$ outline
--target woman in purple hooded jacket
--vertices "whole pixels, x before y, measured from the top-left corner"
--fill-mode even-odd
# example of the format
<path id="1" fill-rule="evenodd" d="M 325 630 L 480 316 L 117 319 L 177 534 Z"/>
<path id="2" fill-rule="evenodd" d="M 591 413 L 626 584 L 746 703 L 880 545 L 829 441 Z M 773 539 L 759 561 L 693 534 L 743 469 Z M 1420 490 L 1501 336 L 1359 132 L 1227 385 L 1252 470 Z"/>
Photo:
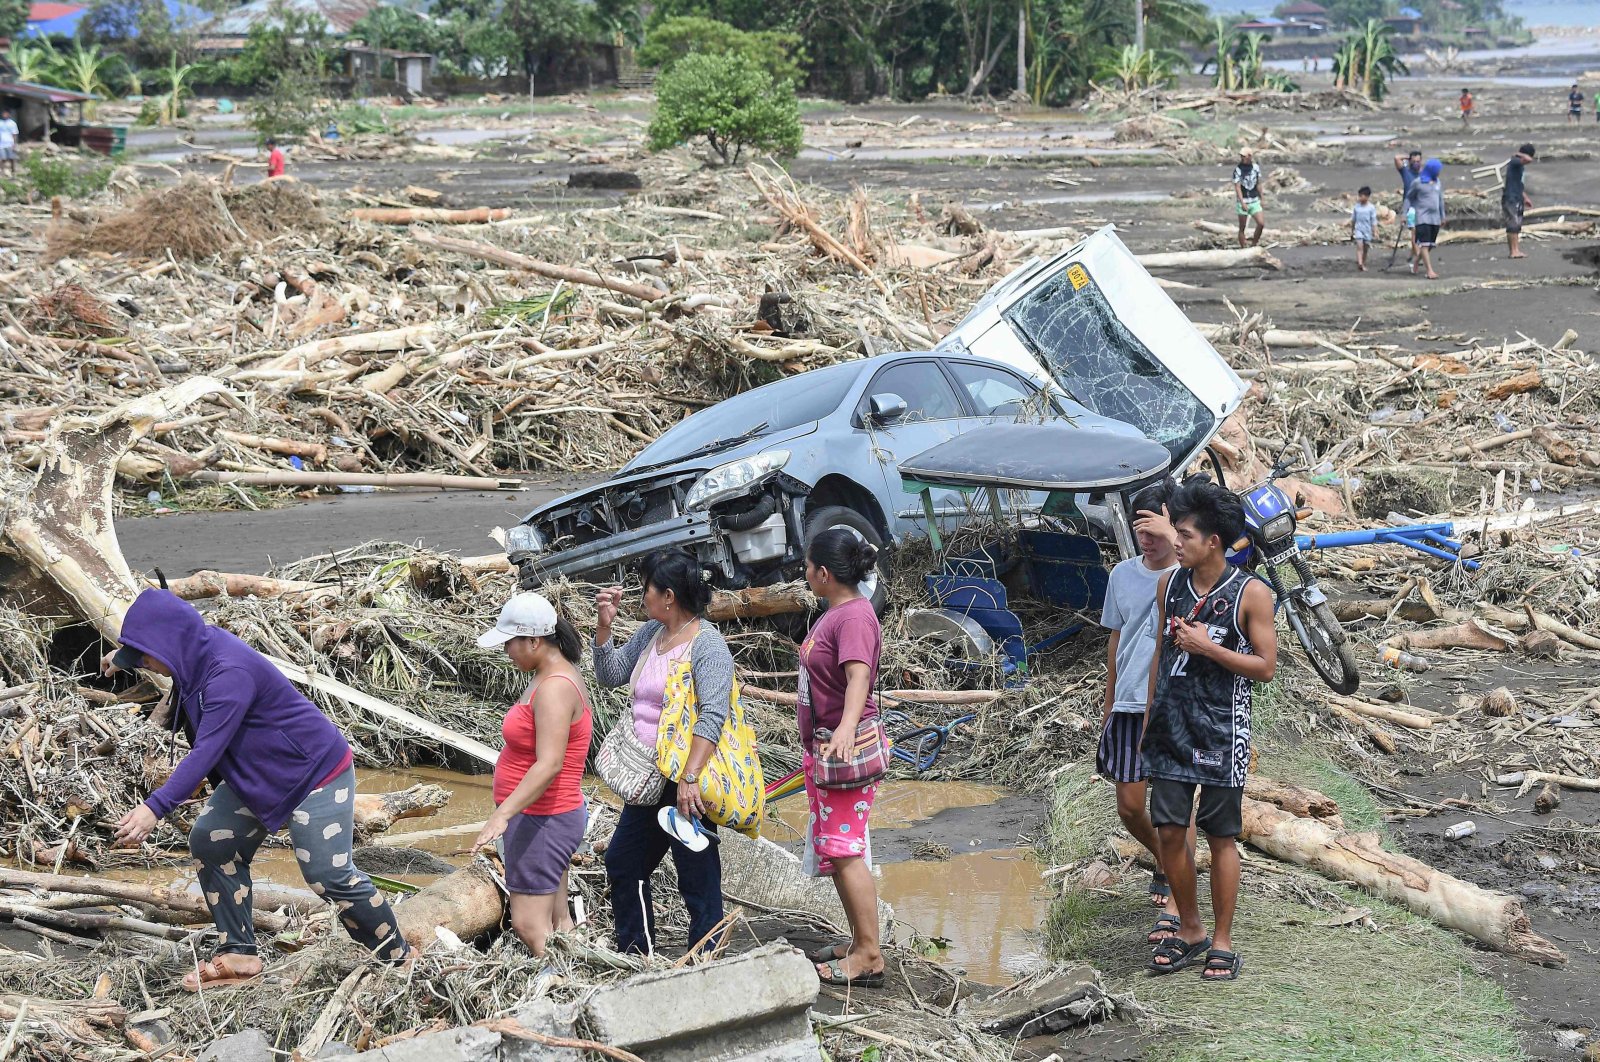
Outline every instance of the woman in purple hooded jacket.
<path id="1" fill-rule="evenodd" d="M 257 977 L 262 968 L 253 926 L 251 860 L 266 837 L 287 825 L 301 873 L 313 891 L 338 907 L 349 935 L 382 959 L 400 962 L 410 953 L 389 905 L 351 858 L 356 784 L 351 750 L 339 730 L 264 657 L 228 631 L 207 625 L 197 610 L 168 590 L 146 589 L 124 616 L 121 646 L 101 663 L 104 672 L 141 668 L 173 678 L 171 719 L 174 735 L 181 724 L 192 747 L 163 785 L 121 819 L 116 834 L 118 843 L 142 843 L 160 819 L 189 799 L 208 777 L 213 787 L 188 838 L 191 852 L 199 864 L 198 879 L 222 940 L 214 957 L 184 978 L 185 989 Z"/>

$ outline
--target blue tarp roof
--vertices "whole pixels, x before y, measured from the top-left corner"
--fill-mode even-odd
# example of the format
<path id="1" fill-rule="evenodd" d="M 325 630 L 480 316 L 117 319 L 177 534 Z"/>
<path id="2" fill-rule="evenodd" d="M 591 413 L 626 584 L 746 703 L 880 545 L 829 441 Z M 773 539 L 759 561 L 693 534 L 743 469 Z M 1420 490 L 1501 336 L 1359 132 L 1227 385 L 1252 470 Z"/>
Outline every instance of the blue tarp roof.
<path id="1" fill-rule="evenodd" d="M 81 20 L 90 13 L 87 7 L 81 10 L 49 20 L 28 23 L 24 31 L 25 35 L 31 37 L 75 37 Z M 203 9 L 179 0 L 164 0 L 165 6 L 175 28 L 190 28 L 197 27 L 214 16 Z"/>
<path id="2" fill-rule="evenodd" d="M 1420 19 L 1424 16 L 1418 9 L 1411 7 L 1400 7 L 1397 13 L 1402 17 L 1413 19 Z"/>

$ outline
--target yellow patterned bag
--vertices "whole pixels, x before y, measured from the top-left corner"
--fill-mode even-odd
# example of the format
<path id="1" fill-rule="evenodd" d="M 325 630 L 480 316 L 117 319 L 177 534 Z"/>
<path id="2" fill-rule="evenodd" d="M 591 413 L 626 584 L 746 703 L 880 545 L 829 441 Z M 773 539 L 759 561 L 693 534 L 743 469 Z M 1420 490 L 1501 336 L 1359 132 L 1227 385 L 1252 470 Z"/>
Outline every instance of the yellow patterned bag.
<path id="1" fill-rule="evenodd" d="M 708 820 L 720 826 L 725 826 L 752 837 L 757 836 L 765 812 L 765 782 L 757 750 L 756 734 L 746 721 L 742 705 L 740 684 L 736 678 L 733 683 L 729 716 L 723 726 L 715 750 L 702 769 L 699 784 Z M 668 676 L 657 738 L 657 767 L 665 777 L 675 782 L 681 779 L 687 765 L 697 717 L 697 705 L 691 663 L 687 660 L 674 661 Z"/>

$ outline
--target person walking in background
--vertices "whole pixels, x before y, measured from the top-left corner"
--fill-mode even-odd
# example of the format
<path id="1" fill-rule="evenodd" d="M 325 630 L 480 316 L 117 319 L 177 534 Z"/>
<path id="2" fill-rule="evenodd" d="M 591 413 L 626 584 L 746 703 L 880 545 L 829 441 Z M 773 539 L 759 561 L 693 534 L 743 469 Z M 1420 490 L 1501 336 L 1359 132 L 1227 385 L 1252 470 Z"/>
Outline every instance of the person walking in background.
<path id="1" fill-rule="evenodd" d="M 1359 271 L 1366 271 L 1369 247 L 1374 240 L 1377 227 L 1377 207 L 1371 203 L 1371 186 L 1362 186 L 1358 191 L 1358 201 L 1353 207 L 1350 221 L 1351 235 L 1356 247 L 1357 266 Z"/>
<path id="2" fill-rule="evenodd" d="M 473 844 L 474 851 L 504 836 L 503 857 L 512 928 L 535 956 L 543 956 L 548 936 L 574 927 L 567 905 L 569 864 L 585 836 L 587 812 L 580 786 L 592 735 L 592 715 L 577 666 L 583 652 L 580 636 L 541 594 L 526 592 L 514 595 L 503 608 L 495 625 L 477 638 L 480 648 L 501 648 L 515 668 L 533 676 L 524 697 L 511 707 L 502 721 L 503 747 L 494 767 L 493 796 L 496 806 Z"/>
<path id="3" fill-rule="evenodd" d="M 1245 247 L 1247 222 L 1253 217 L 1255 222 L 1254 236 L 1248 241 L 1252 245 L 1259 245 L 1264 230 L 1265 220 L 1260 196 L 1262 179 L 1260 167 L 1253 161 L 1253 150 L 1247 146 L 1240 149 L 1238 162 L 1234 168 L 1232 179 L 1236 197 L 1236 212 L 1238 220 L 1238 244 L 1241 249 Z"/>
<path id="4" fill-rule="evenodd" d="M 688 942 L 691 949 L 710 935 L 723 918 L 722 871 L 716 843 L 696 849 L 669 835 L 658 825 L 659 810 L 673 806 L 684 819 L 698 819 L 703 809 L 698 774 L 712 754 L 730 712 L 734 675 L 734 662 L 723 636 L 702 617 L 712 595 L 696 560 L 681 549 L 652 553 L 641 565 L 644 610 L 648 619 L 622 648 L 615 645 L 611 634 L 624 592 L 620 586 L 603 590 L 597 595 L 598 621 L 593 650 L 596 679 L 604 688 L 630 687 L 631 711 L 616 725 L 630 726 L 639 743 L 654 754 L 669 678 L 676 664 L 688 661 L 697 700 L 697 717 L 687 768 L 679 784 L 663 784 L 659 796 L 645 803 L 626 803 L 605 854 L 619 951 L 651 954 L 656 936 L 650 877 L 670 849 L 690 921 Z M 717 828 L 707 821 L 700 829 L 714 841 Z"/>
<path id="5" fill-rule="evenodd" d="M 1525 187 L 1525 167 L 1535 161 L 1536 151 L 1533 143 L 1522 144 L 1507 162 L 1501 199 L 1502 212 L 1510 259 L 1526 258 L 1526 254 L 1520 250 L 1520 234 L 1522 230 L 1525 210 L 1533 205 Z"/>
<path id="6" fill-rule="evenodd" d="M 208 625 L 194 607 L 166 589 L 144 589 L 127 612 L 120 635 L 121 648 L 102 658 L 103 674 L 139 668 L 173 678 L 171 720 L 173 735 L 182 725 L 191 747 L 163 785 L 118 821 L 116 843 L 140 845 L 159 821 L 188 800 L 209 777 L 213 786 L 189 833 L 189 849 L 198 864 L 197 879 L 222 941 L 213 956 L 183 978 L 182 987 L 194 993 L 204 986 L 250 980 L 262 972 L 253 920 L 251 862 L 267 836 L 287 826 L 298 868 L 313 892 L 339 909 L 339 920 L 351 937 L 381 959 L 401 963 L 411 954 L 390 906 L 352 859 L 356 782 L 351 748 L 339 730 L 264 657 L 230 632 Z"/>
<path id="7" fill-rule="evenodd" d="M 19 135 L 19 129 L 10 109 L 0 110 L 0 165 L 5 166 L 8 176 L 15 178 L 18 152 L 17 145 Z"/>
<path id="8" fill-rule="evenodd" d="M 267 175 L 268 180 L 285 176 L 286 163 L 284 154 L 277 144 L 275 138 L 268 137 L 264 143 L 268 150 Z"/>
<path id="9" fill-rule="evenodd" d="M 880 742 L 879 759 L 885 754 L 874 691 L 880 662 L 882 632 L 871 602 L 858 587 L 875 569 L 877 549 L 848 529 L 834 528 L 818 534 L 807 548 L 806 579 L 811 590 L 829 605 L 800 647 L 797 716 L 803 752 L 803 770 L 809 809 L 806 867 L 816 876 L 831 876 L 848 920 L 852 939 L 847 944 L 831 945 L 810 954 L 822 983 L 833 986 L 881 987 L 885 976 L 875 884 L 871 870 L 868 822 L 879 779 L 875 778 L 841 786 L 837 778 L 826 777 L 830 765 L 853 760 L 864 730 Z"/>
<path id="10" fill-rule="evenodd" d="M 1148 967 L 1152 974 L 1167 974 L 1193 964 L 1202 950 L 1207 952 L 1202 977 L 1214 981 L 1237 979 L 1243 966 L 1231 938 L 1241 866 L 1236 841 L 1242 830 L 1242 801 L 1250 759 L 1250 731 L 1253 684 L 1273 679 L 1277 650 L 1273 595 L 1263 581 L 1227 563 L 1226 549 L 1245 532 L 1243 506 L 1236 494 L 1211 482 L 1194 482 L 1179 488 L 1168 506 L 1177 535 L 1178 571 L 1161 577 L 1157 622 L 1161 637 L 1148 679 L 1150 705 L 1143 750 L 1150 779 L 1150 814 L 1179 911 L 1180 927 L 1157 947 Z M 1195 858 L 1186 841 L 1191 822 L 1207 833 L 1210 855 L 1214 935 L 1208 936 L 1200 918 Z"/>
<path id="11" fill-rule="evenodd" d="M 1147 936 L 1147 943 L 1156 944 L 1178 930 L 1179 918 L 1166 873 L 1161 869 L 1157 836 L 1147 811 L 1147 780 L 1140 750 L 1148 704 L 1148 677 L 1157 642 L 1157 585 L 1176 568 L 1176 537 L 1167 515 L 1167 503 L 1175 485 L 1166 479 L 1138 493 L 1131 505 L 1135 512 L 1134 531 L 1140 554 L 1120 562 L 1110 572 L 1100 624 L 1108 629 L 1107 676 L 1096 765 L 1097 773 L 1114 783 L 1119 818 L 1132 837 L 1147 848 L 1157 860 L 1150 887 L 1150 901 L 1163 909 Z"/>
<path id="12" fill-rule="evenodd" d="M 1423 154 L 1420 150 L 1412 149 L 1407 156 L 1394 155 L 1394 165 L 1401 178 L 1403 199 L 1421 172 L 1424 162 Z M 1415 212 L 1406 207 L 1403 201 L 1402 208 L 1406 228 L 1410 233 L 1410 251 L 1408 260 L 1411 264 L 1413 269 L 1418 256 L 1415 229 Z"/>
<path id="13" fill-rule="evenodd" d="M 1469 89 L 1463 87 L 1458 101 L 1463 127 L 1469 127 L 1471 118 L 1475 109 L 1475 101 Z"/>
<path id="14" fill-rule="evenodd" d="M 1432 259 L 1432 252 L 1445 219 L 1441 179 L 1442 163 L 1435 159 L 1426 162 L 1422 173 L 1407 194 L 1406 207 L 1415 213 L 1418 257 L 1425 266 L 1427 279 L 1438 279 Z M 1411 273 L 1417 272 L 1417 261 L 1411 263 Z"/>
<path id="15" fill-rule="evenodd" d="M 1575 124 L 1581 121 L 1583 101 L 1585 97 L 1579 88 L 1578 83 L 1574 82 L 1568 94 L 1568 124 Z"/>

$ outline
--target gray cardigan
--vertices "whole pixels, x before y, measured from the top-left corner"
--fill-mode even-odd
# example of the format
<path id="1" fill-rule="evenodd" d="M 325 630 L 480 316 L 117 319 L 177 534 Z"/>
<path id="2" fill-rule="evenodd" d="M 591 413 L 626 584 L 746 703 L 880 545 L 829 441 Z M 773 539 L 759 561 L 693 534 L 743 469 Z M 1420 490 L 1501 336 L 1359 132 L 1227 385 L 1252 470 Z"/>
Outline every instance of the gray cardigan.
<path id="1" fill-rule="evenodd" d="M 1440 225 L 1444 224 L 1444 209 L 1442 185 L 1439 181 L 1424 183 L 1418 178 L 1405 195 L 1405 205 L 1416 210 L 1416 221 L 1418 225 L 1425 224 Z"/>
<path id="2" fill-rule="evenodd" d="M 716 627 L 702 620 L 700 630 L 691 644 L 690 662 L 697 703 L 695 735 L 716 743 L 730 713 L 734 666 L 730 650 Z M 596 679 L 602 687 L 622 687 L 630 683 L 637 664 L 664 626 L 658 621 L 650 620 L 643 624 L 623 647 L 617 649 L 614 636 L 604 644 L 593 644 L 593 657 Z"/>

